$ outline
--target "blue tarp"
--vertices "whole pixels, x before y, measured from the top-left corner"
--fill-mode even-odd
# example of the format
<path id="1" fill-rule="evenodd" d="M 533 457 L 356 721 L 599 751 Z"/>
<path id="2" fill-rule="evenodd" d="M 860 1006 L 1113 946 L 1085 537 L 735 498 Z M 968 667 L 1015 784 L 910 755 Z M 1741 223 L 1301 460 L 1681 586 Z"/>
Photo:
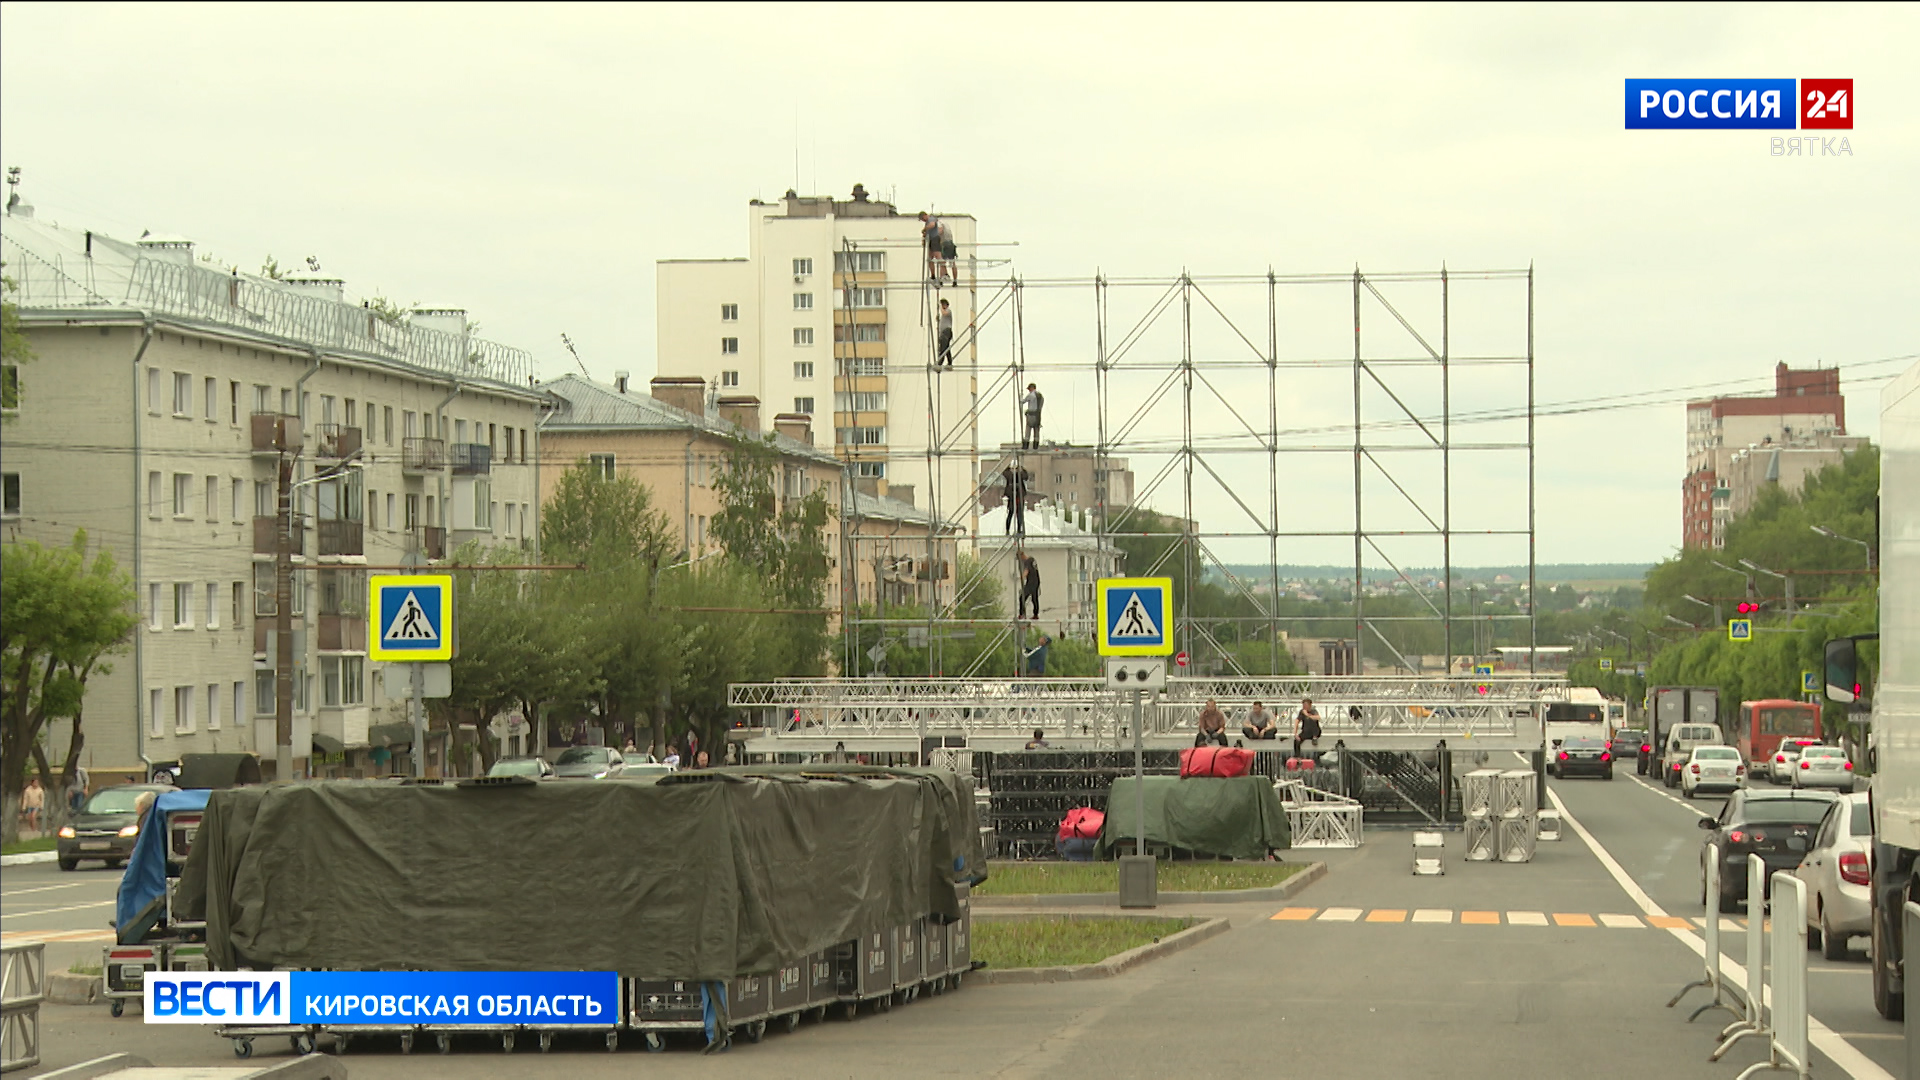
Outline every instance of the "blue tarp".
<path id="1" fill-rule="evenodd" d="M 165 896 L 167 877 L 167 842 L 166 815 L 170 812 L 186 810 L 205 810 L 211 793 L 207 790 L 182 790 L 161 793 L 143 820 L 141 830 L 121 881 L 117 897 L 115 926 L 124 929 L 155 900 Z"/>

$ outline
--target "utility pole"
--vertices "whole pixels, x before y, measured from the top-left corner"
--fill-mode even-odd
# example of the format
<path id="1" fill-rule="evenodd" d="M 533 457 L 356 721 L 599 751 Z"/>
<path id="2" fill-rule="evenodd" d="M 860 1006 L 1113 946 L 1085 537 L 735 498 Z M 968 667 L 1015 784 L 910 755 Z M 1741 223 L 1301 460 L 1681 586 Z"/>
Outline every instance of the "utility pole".
<path id="1" fill-rule="evenodd" d="M 293 708 L 294 686 L 292 624 L 293 579 L 292 554 L 293 533 L 292 477 L 294 457 L 288 446 L 286 416 L 278 419 L 280 448 L 277 467 L 277 493 L 275 575 L 276 614 L 275 671 L 275 779 L 283 782 L 293 777 Z"/>

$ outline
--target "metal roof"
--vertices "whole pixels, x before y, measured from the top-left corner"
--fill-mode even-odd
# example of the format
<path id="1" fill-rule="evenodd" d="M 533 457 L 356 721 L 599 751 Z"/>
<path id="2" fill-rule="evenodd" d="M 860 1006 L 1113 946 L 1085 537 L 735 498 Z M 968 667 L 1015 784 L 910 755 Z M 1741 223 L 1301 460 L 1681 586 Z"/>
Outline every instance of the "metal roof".
<path id="1" fill-rule="evenodd" d="M 646 394 L 624 393 L 615 388 L 573 373 L 538 385 L 557 402 L 558 408 L 541 426 L 546 434 L 603 430 L 700 431 L 720 437 L 755 434 L 722 418 L 696 414 L 671 406 Z M 842 463 L 832 453 L 774 432 L 773 445 L 787 456 L 804 457 L 839 468 Z"/>

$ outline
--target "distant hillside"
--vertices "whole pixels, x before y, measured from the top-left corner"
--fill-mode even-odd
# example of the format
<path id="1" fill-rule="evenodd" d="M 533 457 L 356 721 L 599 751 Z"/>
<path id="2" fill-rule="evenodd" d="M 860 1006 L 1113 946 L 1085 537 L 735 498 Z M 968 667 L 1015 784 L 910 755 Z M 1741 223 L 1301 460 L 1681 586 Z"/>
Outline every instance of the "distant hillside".
<path id="1" fill-rule="evenodd" d="M 1602 564 L 1577 564 L 1540 564 L 1535 571 L 1536 580 L 1544 584 L 1583 582 L 1640 582 L 1652 564 L 1634 563 Z M 1342 579 L 1352 577 L 1352 566 L 1324 566 L 1282 565 L 1277 569 L 1282 580 Z M 1461 583 L 1493 580 L 1502 574 L 1516 581 L 1525 581 L 1526 566 L 1455 567 L 1453 571 L 1455 581 Z M 1229 565 L 1232 573 L 1244 580 L 1258 581 L 1269 577 L 1269 568 L 1264 565 Z M 1392 581 L 1397 577 L 1394 571 L 1382 568 L 1367 568 L 1364 575 L 1368 581 Z M 1407 575 L 1416 579 L 1439 577 L 1440 568 L 1408 568 Z"/>

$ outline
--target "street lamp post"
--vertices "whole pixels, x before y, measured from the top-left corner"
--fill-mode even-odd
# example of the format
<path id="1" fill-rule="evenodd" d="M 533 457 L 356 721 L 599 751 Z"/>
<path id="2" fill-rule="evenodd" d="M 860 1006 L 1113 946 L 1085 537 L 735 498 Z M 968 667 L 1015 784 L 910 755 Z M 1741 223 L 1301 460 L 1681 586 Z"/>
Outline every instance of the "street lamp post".
<path id="1" fill-rule="evenodd" d="M 1860 546 L 1866 551 L 1867 569 L 1871 571 L 1877 569 L 1874 549 L 1869 543 L 1839 534 L 1823 526 L 1813 525 L 1810 529 L 1818 534 L 1831 539 L 1840 540 Z"/>
<path id="2" fill-rule="evenodd" d="M 1710 603 L 1688 594 L 1683 594 L 1681 598 L 1706 608 L 1713 614 L 1713 621 L 1717 624 L 1722 622 L 1720 606 L 1716 603 Z"/>
<path id="3" fill-rule="evenodd" d="M 1786 608 L 1786 613 L 1790 616 L 1794 613 L 1795 599 L 1794 584 L 1792 578 L 1785 574 L 1761 567 L 1743 558 L 1736 561 L 1749 570 L 1775 577 L 1783 581 L 1784 585 L 1784 600 Z"/>
<path id="4" fill-rule="evenodd" d="M 1700 626 L 1685 621 L 1671 615 L 1663 616 L 1667 621 L 1679 626 L 1698 631 L 1702 629 Z"/>

